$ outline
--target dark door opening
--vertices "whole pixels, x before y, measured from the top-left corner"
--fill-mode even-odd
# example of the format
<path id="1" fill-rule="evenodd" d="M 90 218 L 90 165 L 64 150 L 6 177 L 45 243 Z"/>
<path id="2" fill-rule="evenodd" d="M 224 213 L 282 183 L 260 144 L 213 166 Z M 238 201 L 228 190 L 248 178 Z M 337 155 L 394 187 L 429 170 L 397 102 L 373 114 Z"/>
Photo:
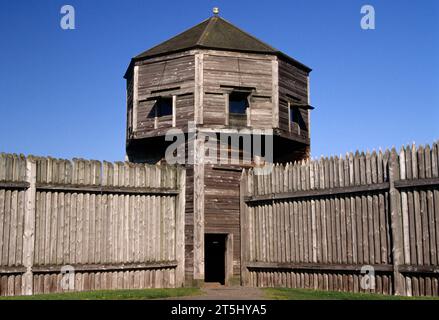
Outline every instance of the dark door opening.
<path id="1" fill-rule="evenodd" d="M 205 234 L 205 282 L 218 282 L 224 285 L 225 283 L 225 264 L 226 242 L 226 234 Z"/>

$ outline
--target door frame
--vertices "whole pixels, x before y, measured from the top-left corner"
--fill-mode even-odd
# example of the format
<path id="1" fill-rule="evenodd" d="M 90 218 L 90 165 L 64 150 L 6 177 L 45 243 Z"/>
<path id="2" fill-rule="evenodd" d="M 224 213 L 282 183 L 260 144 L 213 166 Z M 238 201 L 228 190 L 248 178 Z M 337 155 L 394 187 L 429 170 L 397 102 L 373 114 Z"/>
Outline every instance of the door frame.
<path id="1" fill-rule="evenodd" d="M 229 287 L 231 279 L 233 275 L 233 234 L 231 233 L 219 232 L 205 232 L 205 236 L 208 234 L 224 235 L 225 237 L 225 254 L 224 258 L 225 263 L 224 268 L 224 285 Z"/>
<path id="2" fill-rule="evenodd" d="M 228 233 L 227 235 L 226 233 L 226 240 L 225 246 L 226 250 L 225 255 L 225 285 L 228 286 L 230 285 L 230 282 L 233 275 L 233 235 L 232 233 Z"/>

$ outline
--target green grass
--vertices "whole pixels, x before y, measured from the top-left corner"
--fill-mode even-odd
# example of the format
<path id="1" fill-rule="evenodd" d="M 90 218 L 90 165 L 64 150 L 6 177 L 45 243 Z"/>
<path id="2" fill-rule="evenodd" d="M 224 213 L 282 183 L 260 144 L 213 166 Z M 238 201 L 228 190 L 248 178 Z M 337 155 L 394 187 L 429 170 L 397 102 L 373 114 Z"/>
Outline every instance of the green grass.
<path id="1" fill-rule="evenodd" d="M 137 300 L 156 299 L 172 297 L 192 296 L 202 294 L 201 290 L 197 288 L 175 288 L 173 289 L 150 289 L 128 290 L 105 290 L 99 291 L 77 292 L 57 293 L 28 296 L 0 297 L 0 300 Z M 306 289 L 276 288 L 264 288 L 263 290 L 267 299 L 284 300 L 439 300 L 439 297 L 411 297 L 389 296 L 377 294 L 361 293 L 352 293 L 328 291 L 322 291 Z"/>
<path id="2" fill-rule="evenodd" d="M 198 288 L 173 288 L 171 289 L 150 289 L 128 290 L 105 290 L 99 291 L 77 292 L 58 293 L 48 294 L 43 294 L 28 296 L 0 297 L 0 300 L 140 300 L 164 298 L 197 295 L 202 293 Z"/>
<path id="3" fill-rule="evenodd" d="M 280 300 L 439 300 L 439 297 L 410 297 L 392 296 L 376 294 L 364 293 L 353 293 L 329 291 L 322 291 L 306 289 L 277 288 L 264 288 L 265 293 L 267 298 L 271 299 Z"/>

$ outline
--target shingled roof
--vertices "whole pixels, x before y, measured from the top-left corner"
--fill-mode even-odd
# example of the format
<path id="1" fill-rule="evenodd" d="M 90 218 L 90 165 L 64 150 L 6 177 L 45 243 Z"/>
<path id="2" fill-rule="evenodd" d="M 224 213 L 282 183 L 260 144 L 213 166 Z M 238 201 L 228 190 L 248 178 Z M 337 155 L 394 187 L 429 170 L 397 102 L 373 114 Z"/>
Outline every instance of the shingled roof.
<path id="1" fill-rule="evenodd" d="M 133 60 L 141 60 L 156 56 L 183 51 L 196 48 L 200 48 L 246 52 L 270 54 L 281 56 L 288 60 L 297 66 L 309 72 L 311 69 L 294 59 L 240 29 L 224 19 L 218 16 L 212 16 L 191 28 L 156 46 L 134 57 Z"/>
<path id="2" fill-rule="evenodd" d="M 279 50 L 275 49 L 245 32 L 218 16 L 214 16 L 166 41 L 142 53 L 134 58 L 141 58 L 198 47 L 238 51 L 265 53 L 275 53 Z"/>

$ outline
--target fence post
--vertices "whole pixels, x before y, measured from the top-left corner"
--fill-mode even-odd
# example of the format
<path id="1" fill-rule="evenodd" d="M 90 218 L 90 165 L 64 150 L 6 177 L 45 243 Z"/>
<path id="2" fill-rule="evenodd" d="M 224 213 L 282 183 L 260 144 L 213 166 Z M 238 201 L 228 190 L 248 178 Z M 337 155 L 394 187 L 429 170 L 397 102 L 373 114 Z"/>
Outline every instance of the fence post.
<path id="1" fill-rule="evenodd" d="M 394 182 L 399 179 L 399 165 L 398 156 L 395 149 L 392 149 L 390 157 L 389 170 L 389 183 L 390 187 L 389 191 L 390 201 L 390 219 L 391 225 L 392 247 L 393 276 L 394 295 L 404 295 L 403 277 L 399 271 L 399 266 L 402 262 L 402 254 L 403 250 L 402 241 L 401 216 L 400 193 L 395 187 Z"/>
<path id="2" fill-rule="evenodd" d="M 249 259 L 249 245 L 248 220 L 248 213 L 246 209 L 245 196 L 246 196 L 247 182 L 248 176 L 246 173 L 245 168 L 242 172 L 240 183 L 240 220 L 241 254 L 241 286 L 249 286 L 249 273 L 247 267 L 247 263 Z"/>
<path id="3" fill-rule="evenodd" d="M 30 156 L 26 160 L 26 180 L 29 184 L 29 188 L 25 191 L 25 208 L 24 225 L 23 248 L 23 264 L 26 269 L 26 271 L 23 276 L 22 285 L 22 295 L 33 295 L 33 276 L 32 269 L 34 257 L 35 237 L 35 216 L 36 194 L 36 160 Z"/>
<path id="4" fill-rule="evenodd" d="M 175 283 L 176 287 L 182 287 L 185 282 L 185 211 L 186 177 L 186 170 L 182 167 L 177 167 L 177 185 L 179 189 L 179 193 L 176 199 L 176 231 L 175 254 L 177 262 L 176 273 L 176 278 Z"/>

